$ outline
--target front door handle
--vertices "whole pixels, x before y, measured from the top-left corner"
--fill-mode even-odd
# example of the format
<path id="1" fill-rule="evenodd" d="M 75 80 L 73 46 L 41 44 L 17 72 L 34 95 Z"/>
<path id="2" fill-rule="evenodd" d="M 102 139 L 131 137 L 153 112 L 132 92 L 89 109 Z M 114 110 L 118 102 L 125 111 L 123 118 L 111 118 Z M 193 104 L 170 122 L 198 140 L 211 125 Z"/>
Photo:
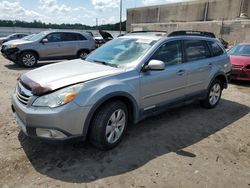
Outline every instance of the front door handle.
<path id="1" fill-rule="evenodd" d="M 185 70 L 179 70 L 177 73 L 177 75 L 182 76 L 185 72 Z"/>

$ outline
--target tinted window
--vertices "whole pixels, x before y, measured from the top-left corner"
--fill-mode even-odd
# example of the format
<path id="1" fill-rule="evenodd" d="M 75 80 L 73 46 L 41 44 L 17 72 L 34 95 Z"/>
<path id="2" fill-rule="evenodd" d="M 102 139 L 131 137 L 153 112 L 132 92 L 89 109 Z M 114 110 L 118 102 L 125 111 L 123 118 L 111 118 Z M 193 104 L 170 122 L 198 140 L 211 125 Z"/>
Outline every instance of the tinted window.
<path id="1" fill-rule="evenodd" d="M 213 53 L 213 56 L 219 56 L 223 54 L 224 52 L 222 48 L 215 42 L 208 42 Z"/>
<path id="2" fill-rule="evenodd" d="M 61 33 L 62 37 L 62 41 L 73 41 L 86 40 L 86 38 L 80 34 L 76 33 Z"/>
<path id="3" fill-rule="evenodd" d="M 193 61 L 197 60 L 204 59 L 210 56 L 210 53 L 205 45 L 206 44 L 202 41 L 191 40 L 189 41 L 184 41 L 185 44 L 186 56 L 187 61 Z"/>
<path id="4" fill-rule="evenodd" d="M 77 39 L 78 40 L 87 40 L 83 35 L 79 34 L 75 34 L 75 35 Z"/>
<path id="5" fill-rule="evenodd" d="M 62 41 L 75 41 L 76 39 L 74 34 L 72 33 L 61 33 L 61 37 Z"/>
<path id="6" fill-rule="evenodd" d="M 162 45 L 155 53 L 151 58 L 151 59 L 163 61 L 166 65 L 171 65 L 178 64 L 182 63 L 182 53 L 181 42 L 179 41 L 173 41 Z"/>
<path id="7" fill-rule="evenodd" d="M 53 34 L 49 34 L 46 38 L 48 39 L 48 42 L 58 42 L 62 41 L 61 36 L 61 34 L 59 33 L 51 33 Z"/>

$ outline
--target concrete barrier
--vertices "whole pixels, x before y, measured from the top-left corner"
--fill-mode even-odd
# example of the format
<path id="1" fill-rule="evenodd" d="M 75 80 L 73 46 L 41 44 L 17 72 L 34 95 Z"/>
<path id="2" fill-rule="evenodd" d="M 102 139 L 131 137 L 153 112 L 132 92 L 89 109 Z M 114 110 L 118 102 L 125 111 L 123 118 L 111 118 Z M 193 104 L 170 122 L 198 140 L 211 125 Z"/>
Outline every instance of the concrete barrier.
<path id="1" fill-rule="evenodd" d="M 229 42 L 230 45 L 232 45 L 243 42 L 250 42 L 250 20 L 228 20 L 226 21 L 218 21 L 196 22 L 186 22 L 164 23 L 150 23 L 132 24 L 131 27 L 132 30 L 152 30 L 165 31 L 169 33 L 173 31 L 180 30 L 188 30 L 209 31 L 215 33 L 216 36 L 224 39 Z"/>
<path id="2" fill-rule="evenodd" d="M 127 9 L 127 31 L 131 31 L 131 24 L 146 23 L 157 23 L 180 22 L 193 22 L 202 21 L 225 20 L 234 20 L 242 16 L 246 17 L 250 15 L 250 5 L 249 0 L 192 0 L 194 1 L 187 2 L 167 4 L 151 6 L 135 8 Z"/>

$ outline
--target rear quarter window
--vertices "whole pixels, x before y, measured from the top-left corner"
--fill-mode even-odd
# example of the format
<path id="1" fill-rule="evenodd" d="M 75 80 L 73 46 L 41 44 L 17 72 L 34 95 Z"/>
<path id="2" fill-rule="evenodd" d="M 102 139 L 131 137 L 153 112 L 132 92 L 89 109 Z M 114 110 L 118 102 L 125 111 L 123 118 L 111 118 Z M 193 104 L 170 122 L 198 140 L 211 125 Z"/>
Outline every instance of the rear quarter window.
<path id="1" fill-rule="evenodd" d="M 208 44 L 209 45 L 212 52 L 213 56 L 219 56 L 223 54 L 224 54 L 224 50 L 222 49 L 218 43 L 209 41 Z"/>
<path id="2" fill-rule="evenodd" d="M 186 62 L 193 61 L 204 59 L 210 57 L 210 53 L 207 47 L 207 46 L 204 41 L 200 40 L 187 40 L 185 41 L 184 42 L 185 49 L 186 55 Z"/>

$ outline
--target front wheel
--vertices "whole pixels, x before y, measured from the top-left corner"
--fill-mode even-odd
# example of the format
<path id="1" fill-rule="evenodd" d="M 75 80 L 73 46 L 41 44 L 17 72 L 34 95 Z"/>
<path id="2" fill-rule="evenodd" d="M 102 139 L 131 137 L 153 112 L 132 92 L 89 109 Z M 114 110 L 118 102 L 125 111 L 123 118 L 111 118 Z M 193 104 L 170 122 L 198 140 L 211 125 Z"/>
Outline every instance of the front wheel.
<path id="1" fill-rule="evenodd" d="M 205 99 L 201 101 L 202 106 L 206 108 L 214 108 L 219 102 L 221 97 L 222 91 L 222 85 L 221 81 L 216 79 L 216 80 L 213 81 L 209 88 L 207 92 L 206 97 Z"/>
<path id="2" fill-rule="evenodd" d="M 110 149 L 116 146 L 121 140 L 124 134 L 128 121 L 128 111 L 126 106 L 123 102 L 119 101 L 112 101 L 108 103 L 107 103 L 99 109 L 95 115 L 91 125 L 90 136 L 90 142 L 95 146 L 98 148 L 105 150 Z"/>
<path id="3" fill-rule="evenodd" d="M 20 57 L 20 62 L 23 66 L 28 68 L 31 67 L 35 66 L 37 63 L 38 59 L 36 54 L 32 52 L 25 52 L 21 54 Z"/>

